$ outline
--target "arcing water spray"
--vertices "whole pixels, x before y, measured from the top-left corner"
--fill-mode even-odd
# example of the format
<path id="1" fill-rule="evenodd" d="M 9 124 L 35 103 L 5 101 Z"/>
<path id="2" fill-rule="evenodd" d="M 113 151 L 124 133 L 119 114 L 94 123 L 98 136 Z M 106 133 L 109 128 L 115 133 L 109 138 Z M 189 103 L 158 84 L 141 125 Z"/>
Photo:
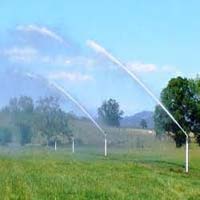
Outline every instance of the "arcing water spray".
<path id="1" fill-rule="evenodd" d="M 156 103 L 160 105 L 162 108 L 173 121 L 180 129 L 185 135 L 186 137 L 186 158 L 185 156 L 186 163 L 185 168 L 187 173 L 188 171 L 188 159 L 189 155 L 188 150 L 188 135 L 186 132 L 178 122 L 168 110 L 163 104 L 153 93 L 132 71 L 129 70 L 127 66 L 120 61 L 120 60 L 115 57 L 104 48 L 95 42 L 96 41 L 89 40 L 88 39 L 87 44 L 88 46 L 93 49 L 97 52 L 103 55 L 107 58 L 112 62 L 121 68 L 134 80 L 152 97 Z"/>
<path id="2" fill-rule="evenodd" d="M 95 120 L 83 105 L 76 100 L 73 96 L 62 87 L 55 82 L 49 81 L 50 80 L 43 78 L 45 77 L 38 76 L 34 74 L 30 73 L 28 73 L 25 75 L 29 77 L 29 78 L 43 81 L 46 84 L 52 88 L 56 89 L 60 94 L 64 95 L 64 96 L 67 100 L 70 99 L 85 115 L 89 118 L 99 131 L 103 134 L 105 138 L 105 142 L 104 155 L 107 156 L 107 141 L 106 136 L 107 136 L 105 132 L 101 127 Z M 74 152 L 74 144 L 71 145 L 73 146 L 72 149 L 73 149 L 72 151 Z M 74 143 L 74 140 L 73 141 Z"/>

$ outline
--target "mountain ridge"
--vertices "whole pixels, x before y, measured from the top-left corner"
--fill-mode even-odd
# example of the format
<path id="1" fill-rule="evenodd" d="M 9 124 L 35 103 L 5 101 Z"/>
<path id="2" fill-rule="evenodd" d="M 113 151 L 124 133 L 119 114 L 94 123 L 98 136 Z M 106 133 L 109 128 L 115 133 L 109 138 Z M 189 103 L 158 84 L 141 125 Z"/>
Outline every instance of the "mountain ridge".
<path id="1" fill-rule="evenodd" d="M 123 119 L 121 119 L 120 124 L 121 127 L 140 128 L 141 128 L 140 123 L 143 118 L 147 123 L 147 128 L 152 129 L 154 128 L 154 122 L 153 118 L 154 112 L 152 111 L 142 111 L 140 112 L 133 114 L 135 115 L 127 116 L 123 117 Z"/>

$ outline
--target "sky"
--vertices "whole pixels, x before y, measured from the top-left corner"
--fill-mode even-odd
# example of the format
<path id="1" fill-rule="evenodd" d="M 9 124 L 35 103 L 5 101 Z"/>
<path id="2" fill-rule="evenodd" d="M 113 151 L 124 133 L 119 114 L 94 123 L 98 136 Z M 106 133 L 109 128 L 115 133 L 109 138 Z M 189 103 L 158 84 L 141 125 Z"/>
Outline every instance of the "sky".
<path id="1" fill-rule="evenodd" d="M 164 1 L 154 0 L 150 1 L 144 0 L 103 0 L 99 1 L 93 0 L 86 0 L 82 1 L 74 0 L 59 0 L 55 1 L 45 0 L 32 0 L 28 1 L 24 0 L 0 0 L 0 73 L 11 71 L 20 70 L 41 75 L 52 81 L 56 81 L 68 91 L 88 109 L 91 113 L 95 114 L 97 108 L 105 99 L 114 98 L 119 102 L 126 115 L 131 115 L 136 112 L 144 110 L 153 110 L 155 105 L 152 99 L 124 72 L 119 68 L 111 63 L 104 57 L 95 52 L 87 46 L 87 41 L 92 40 L 96 41 L 126 64 L 130 70 L 134 73 L 159 97 L 161 91 L 167 84 L 170 78 L 178 76 L 189 77 L 195 77 L 200 71 L 199 67 L 200 63 L 199 55 L 200 49 L 200 15 L 199 11 L 200 3 L 198 0 L 168 0 Z M 31 89 L 27 86 L 27 91 Z"/>

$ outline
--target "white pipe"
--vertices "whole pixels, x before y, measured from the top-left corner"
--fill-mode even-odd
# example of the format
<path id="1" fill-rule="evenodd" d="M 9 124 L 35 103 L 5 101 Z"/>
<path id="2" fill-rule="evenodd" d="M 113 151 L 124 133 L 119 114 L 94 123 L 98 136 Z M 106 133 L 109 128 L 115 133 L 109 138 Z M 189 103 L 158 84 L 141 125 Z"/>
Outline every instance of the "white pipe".
<path id="1" fill-rule="evenodd" d="M 66 97 L 64 98 L 70 99 L 79 109 L 80 107 L 80 109 L 93 123 L 102 134 L 105 135 L 104 132 L 104 131 L 101 127 L 92 116 L 83 105 L 82 105 L 73 97 L 72 96 L 70 93 L 65 90 L 64 89 L 64 88 L 59 85 L 55 82 L 49 82 L 51 81 L 47 82 L 63 95 Z"/>
<path id="2" fill-rule="evenodd" d="M 30 73 L 26 73 L 26 76 L 32 79 L 36 79 L 36 80 L 38 79 L 44 81 L 45 83 L 46 84 L 50 86 L 54 86 L 52 87 L 57 90 L 57 91 L 63 95 L 64 95 L 64 97 L 71 100 L 76 106 L 82 110 L 82 111 L 92 122 L 99 130 L 102 134 L 106 137 L 105 133 L 103 129 L 101 127 L 87 110 L 84 106 L 79 103 L 70 93 L 65 90 L 63 90 L 65 89 L 57 84 L 57 83 L 49 81 L 49 80 L 44 78 L 31 73 L 30 75 Z"/>
<path id="3" fill-rule="evenodd" d="M 75 153 L 75 145 L 74 138 L 72 138 L 72 153 Z"/>
<path id="4" fill-rule="evenodd" d="M 185 152 L 185 172 L 188 173 L 189 171 L 189 140 L 188 142 L 189 138 L 187 136 L 186 138 L 186 145 L 185 149 L 186 147 Z"/>
<path id="5" fill-rule="evenodd" d="M 179 128 L 185 135 L 187 138 L 188 136 L 186 132 L 173 116 L 167 109 L 163 104 L 154 94 L 137 76 L 125 65 L 127 64 L 122 63 L 120 60 L 115 57 L 105 49 L 98 44 L 94 41 L 90 40 L 87 41 L 88 46 L 107 57 L 112 62 L 120 67 L 134 79 L 146 92 L 146 93 L 150 95 L 154 101 L 162 107 L 162 108 L 172 120 Z"/>
<path id="6" fill-rule="evenodd" d="M 179 128 L 185 135 L 186 139 L 186 153 L 185 151 L 186 156 L 185 160 L 186 166 L 186 172 L 188 172 L 189 168 L 189 163 L 188 165 L 189 160 L 188 159 L 189 157 L 188 142 L 189 137 L 185 130 L 182 127 L 173 116 L 167 109 L 163 104 L 154 94 L 133 72 L 123 63 L 118 59 L 115 57 L 104 48 L 100 46 L 100 45 L 93 41 L 89 40 L 90 41 L 87 41 L 88 46 L 92 48 L 99 53 L 103 54 L 105 56 L 115 64 L 119 66 L 135 80 L 149 95 L 153 98 L 156 103 L 158 103 L 161 107 L 167 114 L 172 120 Z"/>
<path id="7" fill-rule="evenodd" d="M 55 141 L 54 146 L 55 152 L 57 149 L 57 141 Z"/>
<path id="8" fill-rule="evenodd" d="M 104 149 L 104 154 L 106 158 L 107 155 L 107 138 L 105 134 L 105 136 Z"/>

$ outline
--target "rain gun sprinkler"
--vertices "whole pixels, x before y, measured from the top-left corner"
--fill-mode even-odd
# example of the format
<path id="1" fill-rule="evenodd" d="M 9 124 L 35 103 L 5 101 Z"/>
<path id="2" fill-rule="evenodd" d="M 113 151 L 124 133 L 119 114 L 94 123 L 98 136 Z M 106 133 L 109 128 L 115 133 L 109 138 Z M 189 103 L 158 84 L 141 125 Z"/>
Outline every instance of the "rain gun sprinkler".
<path id="1" fill-rule="evenodd" d="M 35 75 L 35 74 L 30 73 L 26 73 L 26 76 L 32 79 L 37 80 L 39 79 L 40 80 L 44 81 L 45 83 L 46 84 L 52 88 L 53 88 L 62 95 L 68 100 L 69 99 L 87 116 L 100 132 L 104 135 L 105 139 L 105 142 L 104 155 L 107 156 L 107 141 L 105 132 L 101 127 L 95 120 L 83 105 L 82 105 L 68 92 L 62 87 L 55 82 L 50 81 L 47 79 L 43 77 Z M 72 140 L 72 142 L 72 153 L 73 151 L 73 147 L 74 145 Z"/>
<path id="2" fill-rule="evenodd" d="M 56 89 L 68 99 L 69 99 L 75 103 L 83 112 L 83 113 L 87 115 L 88 117 L 99 130 L 104 136 L 105 138 L 105 142 L 104 155 L 107 156 L 107 141 L 105 132 L 101 127 L 90 114 L 77 100 L 73 98 L 71 94 L 68 94 L 70 93 L 65 91 L 67 90 L 64 90 L 61 86 L 60 87 L 57 83 L 53 82 L 50 84 Z"/>
<path id="3" fill-rule="evenodd" d="M 185 158 L 185 172 L 188 173 L 189 171 L 189 146 L 188 141 L 189 143 L 189 137 L 185 130 L 182 127 L 173 116 L 167 109 L 163 104 L 154 94 L 132 71 L 131 72 L 128 68 L 128 67 L 117 58 L 115 57 L 109 52 L 104 48 L 95 42 L 96 41 L 89 40 L 87 41 L 87 45 L 98 53 L 102 54 L 103 55 L 107 58 L 113 63 L 118 66 L 122 69 L 134 80 L 144 89 L 146 93 L 152 97 L 155 102 L 161 106 L 161 107 L 166 113 L 173 121 L 185 135 L 186 139 Z"/>

